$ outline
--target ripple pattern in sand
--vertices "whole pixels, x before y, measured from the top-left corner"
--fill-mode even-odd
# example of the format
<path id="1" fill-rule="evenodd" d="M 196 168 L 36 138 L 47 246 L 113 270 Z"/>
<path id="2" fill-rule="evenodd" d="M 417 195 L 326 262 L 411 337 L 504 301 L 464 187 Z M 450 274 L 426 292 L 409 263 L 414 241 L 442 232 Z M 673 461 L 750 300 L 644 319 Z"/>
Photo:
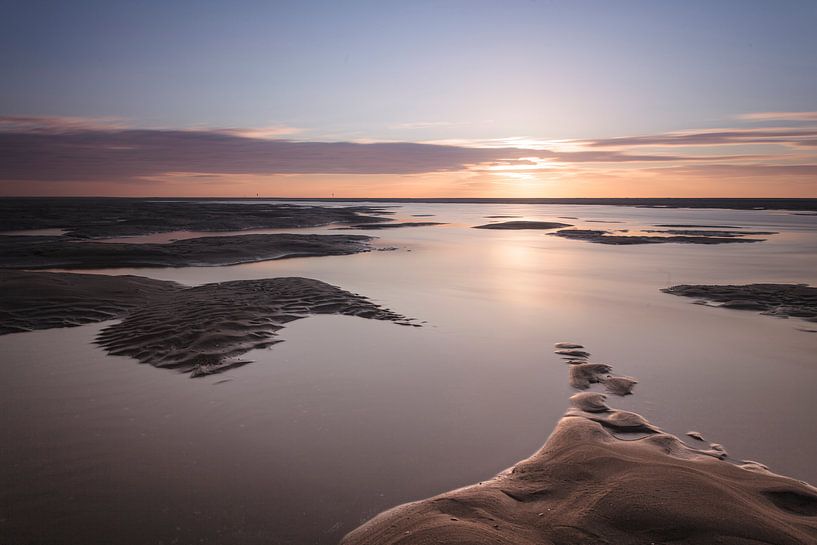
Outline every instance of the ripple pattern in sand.
<path id="1" fill-rule="evenodd" d="M 317 280 L 294 277 L 239 281 L 208 284 L 179 291 L 159 300 L 154 300 L 130 313 L 124 320 L 103 330 L 96 341 L 111 354 L 129 356 L 158 367 L 179 369 L 195 377 L 210 374 L 247 363 L 237 357 L 253 349 L 264 348 L 281 341 L 275 334 L 288 322 L 316 314 L 338 314 L 390 321 L 403 325 L 417 325 L 405 317 L 376 305 L 364 297 Z"/>

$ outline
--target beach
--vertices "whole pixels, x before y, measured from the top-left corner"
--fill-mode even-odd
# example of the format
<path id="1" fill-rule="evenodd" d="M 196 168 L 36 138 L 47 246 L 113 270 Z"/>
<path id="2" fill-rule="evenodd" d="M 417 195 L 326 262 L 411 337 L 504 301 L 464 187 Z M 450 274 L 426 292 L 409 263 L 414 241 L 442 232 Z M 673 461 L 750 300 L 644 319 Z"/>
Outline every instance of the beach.
<path id="1" fill-rule="evenodd" d="M 54 232 L 58 245 L 139 245 L 142 249 L 217 236 L 229 237 L 235 259 L 120 264 L 108 256 L 100 269 L 100 252 L 71 252 L 72 263 L 43 261 L 37 268 L 54 274 L 131 275 L 151 292 L 146 300 L 105 298 L 107 313 L 71 326 L 0 335 L 0 375 L 2 532 L 9 543 L 61 543 L 67 534 L 83 542 L 138 543 L 335 543 L 382 511 L 485 481 L 537 453 L 554 431 L 561 442 L 573 426 L 562 419 L 573 395 L 563 354 L 554 354 L 554 342 L 571 341 L 588 348 L 593 363 L 610 364 L 617 373 L 638 379 L 631 396 L 608 395 L 611 407 L 640 414 L 667 434 L 701 449 L 686 433 L 692 429 L 725 448 L 731 460 L 711 459 L 716 474 L 734 477 L 738 461 L 754 460 L 795 481 L 816 482 L 813 405 L 817 324 L 796 314 L 767 315 L 762 307 L 722 308 L 717 297 L 699 305 L 698 298 L 662 292 L 672 287 L 765 284 L 817 284 L 817 221 L 800 210 L 636 207 L 593 204 L 392 202 L 388 203 L 308 203 L 312 206 L 371 208 L 310 217 L 308 226 L 228 223 L 215 232 L 189 222 L 177 230 L 90 230 L 67 242 Z M 308 279 L 374 311 L 391 313 L 375 319 L 333 307 L 274 325 L 274 345 L 221 352 L 216 363 L 242 361 L 223 372 L 190 378 L 190 367 L 160 368 L 141 349 L 113 355 L 104 332 L 115 342 L 146 322 L 135 321 L 140 312 L 168 316 L 166 333 L 154 318 L 148 325 L 165 341 L 191 326 L 182 309 L 197 302 L 180 294 L 191 287 L 211 303 L 213 286 L 278 278 Z M 242 229 L 252 229 L 252 237 L 306 236 L 343 238 L 344 247 L 301 256 L 291 251 L 241 251 Z M 689 231 L 715 230 L 720 238 L 759 239 L 743 243 L 680 242 L 607 244 L 550 234 L 563 229 L 602 231 L 621 237 L 700 236 Z M 473 227 L 509 221 L 550 223 L 522 229 Z M 360 223 L 360 215 L 377 218 L 374 229 L 337 230 Z M 11 275 L 32 265 L 6 258 Z M 385 218 L 395 223 L 427 223 L 395 229 L 381 228 Z M 781 544 L 811 542 L 798 534 Z M 26 229 L 57 229 L 65 226 L 36 224 Z M 724 231 L 773 234 L 722 236 Z M 393 323 L 411 319 L 412 328 Z M 644 453 L 647 466 L 657 458 Z"/>

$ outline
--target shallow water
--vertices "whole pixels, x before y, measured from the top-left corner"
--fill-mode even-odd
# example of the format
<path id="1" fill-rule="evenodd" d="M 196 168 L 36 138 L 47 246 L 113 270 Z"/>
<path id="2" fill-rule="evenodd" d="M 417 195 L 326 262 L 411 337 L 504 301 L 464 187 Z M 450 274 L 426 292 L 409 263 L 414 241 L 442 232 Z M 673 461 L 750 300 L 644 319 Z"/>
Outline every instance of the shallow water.
<path id="1" fill-rule="evenodd" d="M 293 259 L 228 267 L 108 270 L 196 284 L 225 280 L 286 276 L 312 277 L 367 296 L 397 312 L 429 322 L 422 329 L 341 316 L 317 316 L 289 324 L 279 333 L 284 343 L 248 354 L 256 363 L 200 380 L 108 355 L 91 343 L 101 324 L 0 337 L 0 446 L 1 542 L 6 543 L 104 542 L 109 543 L 334 543 L 357 524 L 387 507 L 485 479 L 538 449 L 568 405 L 567 368 L 552 351 L 554 341 L 578 341 L 591 348 L 592 361 L 614 364 L 616 372 L 639 378 L 634 397 L 609 399 L 611 406 L 638 411 L 666 430 L 680 435 L 693 428 L 726 448 L 733 458 L 760 460 L 777 472 L 817 483 L 814 400 L 817 383 L 817 334 L 813 323 L 691 304 L 692 300 L 661 293 L 658 289 L 679 283 L 817 282 L 817 218 L 772 211 L 691 210 L 559 205 L 409 204 L 396 208 L 398 221 L 418 221 L 411 214 L 435 214 L 422 220 L 448 222 L 445 226 L 372 231 L 379 247 L 398 249 L 347 256 Z M 474 230 L 468 227 L 489 222 L 487 215 L 521 215 L 523 219 L 568 222 L 582 228 L 639 229 L 662 223 L 731 225 L 781 232 L 755 244 L 607 246 L 549 236 L 541 231 Z M 297 232 L 362 233 L 321 228 Z M 585 220 L 625 221 L 608 225 Z"/>

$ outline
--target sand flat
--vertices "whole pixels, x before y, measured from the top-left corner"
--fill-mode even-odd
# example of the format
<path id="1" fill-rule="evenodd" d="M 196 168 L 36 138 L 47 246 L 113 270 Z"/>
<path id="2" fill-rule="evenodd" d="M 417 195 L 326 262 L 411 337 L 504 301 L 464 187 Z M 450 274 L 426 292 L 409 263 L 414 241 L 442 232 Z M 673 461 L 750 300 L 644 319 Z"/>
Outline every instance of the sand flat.
<path id="1" fill-rule="evenodd" d="M 255 234 L 224 236 L 211 236 L 178 240 L 167 243 L 136 243 L 80 241 L 59 237 L 0 236 L 0 268 L 46 269 L 51 268 L 76 269 L 93 269 L 111 267 L 176 267 L 229 265 L 295 257 L 345 255 L 369 251 L 372 238 L 364 235 L 285 234 Z"/>

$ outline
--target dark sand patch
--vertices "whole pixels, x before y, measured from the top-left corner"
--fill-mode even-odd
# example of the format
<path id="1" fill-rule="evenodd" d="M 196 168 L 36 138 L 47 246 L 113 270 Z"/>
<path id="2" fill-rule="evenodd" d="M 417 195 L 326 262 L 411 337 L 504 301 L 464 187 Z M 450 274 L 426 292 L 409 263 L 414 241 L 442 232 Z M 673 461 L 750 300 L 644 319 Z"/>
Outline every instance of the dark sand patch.
<path id="1" fill-rule="evenodd" d="M 796 317 L 808 321 L 817 322 L 817 288 L 802 284 L 749 284 L 747 285 L 678 285 L 660 290 L 665 293 L 698 299 L 699 303 L 731 309 L 760 311 L 764 314 L 780 317 Z"/>
<path id="2" fill-rule="evenodd" d="M 413 214 L 410 216 L 415 217 L 432 217 L 436 215 L 434 214 Z"/>
<path id="3" fill-rule="evenodd" d="M 282 341 L 275 336 L 286 323 L 316 314 L 339 314 L 394 322 L 403 325 L 415 325 L 407 318 L 376 305 L 364 297 L 317 280 L 294 277 L 213 283 L 185 289 L 151 301 L 129 313 L 121 322 L 110 326 L 100 332 L 96 341 L 112 355 L 125 355 L 157 367 L 172 368 L 198 376 L 219 372 L 249 362 L 235 358 L 250 350 L 267 347 Z"/>
<path id="4" fill-rule="evenodd" d="M 344 255 L 369 251 L 371 237 L 360 235 L 255 234 L 251 235 L 219 236 L 185 239 L 163 244 L 151 243 L 130 244 L 72 240 L 60 237 L 0 236 L 0 268 L 22 268 L 31 269 L 56 268 L 154 267 L 218 266 L 294 257 Z"/>
<path id="5" fill-rule="evenodd" d="M 590 356 L 590 353 L 581 349 L 584 348 L 580 345 L 575 345 L 571 343 L 558 343 L 555 347 L 558 349 L 553 352 L 556 354 L 573 358 L 586 358 Z M 570 346 L 563 346 L 565 345 L 572 345 Z"/>
<path id="6" fill-rule="evenodd" d="M 479 229 L 501 229 L 514 230 L 537 229 L 542 229 L 544 230 L 568 227 L 571 225 L 557 222 L 524 221 L 508 221 L 475 226 L 472 228 Z"/>
<path id="7" fill-rule="evenodd" d="M 631 245 L 669 243 L 700 244 L 706 245 L 732 243 L 746 243 L 761 242 L 766 239 L 705 236 L 686 236 L 682 235 L 662 236 L 613 235 L 608 231 L 602 230 L 570 229 L 547 234 L 573 240 L 581 240 L 593 243 L 613 245 Z"/>
<path id="8" fill-rule="evenodd" d="M 590 220 L 585 220 L 585 222 L 592 223 L 624 223 L 623 221 L 613 220 L 602 220 L 588 219 Z"/>
<path id="9" fill-rule="evenodd" d="M 742 229 L 742 227 L 722 225 L 707 225 L 685 224 L 656 224 L 656 227 L 673 228 L 688 228 L 711 229 L 725 229 L 727 230 Z"/>
<path id="10" fill-rule="evenodd" d="M 644 232 L 669 234 L 674 235 L 692 236 L 713 237 L 740 237 L 750 235 L 774 235 L 779 233 L 768 231 L 740 231 L 718 230 L 683 229 L 645 229 Z"/>
<path id="11" fill-rule="evenodd" d="M 571 342 L 559 342 L 554 344 L 554 348 L 559 349 L 583 349 L 584 347 L 583 345 Z"/>
<path id="12" fill-rule="evenodd" d="M 136 276 L 116 276 L 61 273 L 8 271 L 0 271 L 0 335 L 5 334 L 60 327 L 69 327 L 121 317 L 130 310 L 158 297 L 164 297 L 184 288 L 180 284 Z"/>
<path id="13" fill-rule="evenodd" d="M 211 232 L 253 229 L 316 227 L 335 223 L 356 224 L 382 221 L 387 218 L 372 216 L 392 213 L 381 207 L 362 206 L 344 207 L 309 206 L 275 203 L 253 203 L 202 201 L 160 201 L 140 199 L 88 198 L 15 198 L 0 200 L 0 230 L 63 228 L 68 236 L 80 238 L 109 238 L 175 231 L 204 231 Z"/>
<path id="14" fill-rule="evenodd" d="M 317 280 L 294 277 L 225 282 L 188 287 L 175 283 L 134 276 L 114 276 L 67 273 L 0 271 L 0 334 L 4 334 L 57 327 L 67 327 L 119 318 L 123 320 L 102 330 L 96 341 L 113 355 L 126 355 L 158 367 L 174 368 L 198 377 L 250 363 L 237 357 L 252 349 L 267 347 L 282 340 L 274 338 L 285 323 L 317 314 L 335 314 L 390 321 L 403 325 L 421 326 L 408 318 L 383 308 L 364 297 Z"/>
<path id="15" fill-rule="evenodd" d="M 374 230 L 398 228 L 411 227 L 421 227 L 441 225 L 445 225 L 445 223 L 439 222 L 402 222 L 398 223 L 374 223 L 355 225 L 351 225 L 347 227 L 343 227 L 335 228 L 335 230 Z"/>
<path id="16" fill-rule="evenodd" d="M 681 545 L 748 544 L 803 545 L 817 543 L 817 489 L 802 482 L 772 473 L 756 462 L 729 463 L 721 446 L 713 444 L 708 451 L 696 449 L 656 427 L 639 414 L 608 408 L 604 394 L 588 392 L 573 395 L 570 407 L 540 451 L 487 481 L 393 508 L 379 515 L 347 535 L 341 545 L 425 545 L 436 543 L 482 545 L 501 543 L 515 545 L 640 545 L 670 543 Z"/>

